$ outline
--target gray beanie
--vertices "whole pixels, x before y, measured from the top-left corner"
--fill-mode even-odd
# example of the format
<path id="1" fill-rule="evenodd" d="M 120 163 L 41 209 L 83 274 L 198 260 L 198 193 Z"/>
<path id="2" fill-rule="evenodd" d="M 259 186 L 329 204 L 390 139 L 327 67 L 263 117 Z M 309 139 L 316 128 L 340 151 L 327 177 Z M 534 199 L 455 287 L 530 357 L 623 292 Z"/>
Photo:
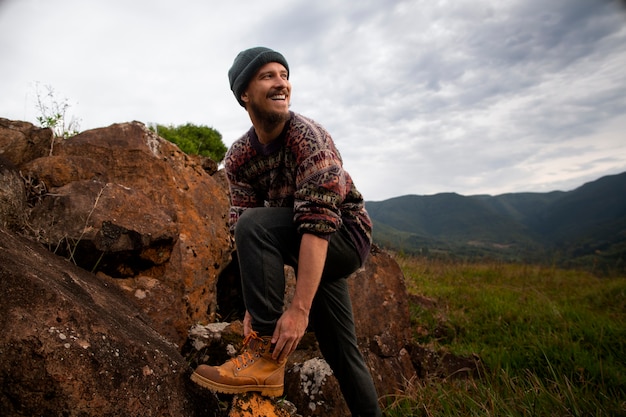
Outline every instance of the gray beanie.
<path id="1" fill-rule="evenodd" d="M 230 87 L 240 105 L 246 107 L 240 97 L 247 87 L 251 79 L 259 68 L 268 63 L 275 62 L 282 64 L 286 68 L 289 74 L 288 63 L 282 54 L 265 47 L 254 47 L 240 52 L 235 59 L 232 66 L 228 72 Z"/>

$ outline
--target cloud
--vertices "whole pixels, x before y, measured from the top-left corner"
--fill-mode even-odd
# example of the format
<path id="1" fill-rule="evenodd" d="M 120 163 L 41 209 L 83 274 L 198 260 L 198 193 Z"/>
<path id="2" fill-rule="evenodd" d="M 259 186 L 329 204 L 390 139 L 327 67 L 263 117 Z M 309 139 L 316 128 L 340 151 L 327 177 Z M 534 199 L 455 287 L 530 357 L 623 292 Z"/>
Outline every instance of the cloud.
<path id="1" fill-rule="evenodd" d="M 0 4 L 0 52 L 8 65 L 0 66 L 0 117 L 34 120 L 32 106 L 32 83 L 39 80 L 78 103 L 74 108 L 86 129 L 126 121 L 206 124 L 220 130 L 227 146 L 248 128 L 250 120 L 229 92 L 226 73 L 238 51 L 263 44 L 281 51 L 290 63 L 293 88 L 292 108 L 322 123 L 332 133 L 351 175 L 367 199 L 378 200 L 406 194 L 429 194 L 452 191 L 464 194 L 571 189 L 595 178 L 626 170 L 626 146 L 622 133 L 626 127 L 626 81 L 622 75 L 626 60 L 626 13 L 618 1 L 598 0 L 421 1 L 413 0 L 343 2 L 339 0 L 279 0 L 271 5 L 250 1 L 210 3 L 190 0 L 183 5 L 160 0 L 89 2 L 74 0 L 43 2 L 32 0 L 6 0 Z"/>

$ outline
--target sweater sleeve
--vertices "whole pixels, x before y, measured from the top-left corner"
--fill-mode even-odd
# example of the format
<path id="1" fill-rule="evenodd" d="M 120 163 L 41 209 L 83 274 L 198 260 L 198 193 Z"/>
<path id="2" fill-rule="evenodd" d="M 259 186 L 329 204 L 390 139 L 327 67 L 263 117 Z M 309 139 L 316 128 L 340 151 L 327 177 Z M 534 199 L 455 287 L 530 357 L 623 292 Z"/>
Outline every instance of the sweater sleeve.
<path id="1" fill-rule="evenodd" d="M 296 186 L 294 208 L 294 219 L 300 233 L 310 233 L 327 238 L 342 226 L 342 219 L 340 207 L 346 196 L 346 192 L 349 187 L 349 178 L 343 169 L 341 157 L 335 147 L 329 134 L 320 126 L 306 120 L 304 124 L 294 126 L 301 129 L 297 142 L 298 164 L 296 176 Z"/>
<path id="2" fill-rule="evenodd" d="M 242 162 L 246 160 L 247 156 L 245 150 L 250 148 L 243 146 L 237 141 L 229 150 L 225 158 L 225 170 L 229 186 L 230 197 L 229 226 L 231 233 L 232 233 L 239 218 L 247 208 L 263 206 L 263 201 L 259 200 L 258 196 L 252 185 L 239 178 L 240 166 Z"/>

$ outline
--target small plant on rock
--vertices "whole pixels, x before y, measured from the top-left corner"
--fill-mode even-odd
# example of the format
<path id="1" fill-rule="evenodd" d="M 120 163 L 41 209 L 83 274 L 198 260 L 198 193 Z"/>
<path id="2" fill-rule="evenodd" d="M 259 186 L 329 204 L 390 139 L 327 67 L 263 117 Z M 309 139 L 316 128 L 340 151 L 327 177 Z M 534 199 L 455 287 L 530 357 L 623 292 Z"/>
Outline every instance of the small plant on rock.
<path id="1" fill-rule="evenodd" d="M 56 93 L 52 87 L 48 85 L 44 86 L 46 92 L 40 91 L 40 84 L 36 84 L 36 93 L 37 97 L 36 108 L 39 114 L 36 118 L 41 127 L 45 128 L 49 128 L 53 130 L 55 136 L 66 139 L 79 133 L 79 120 L 72 116 L 69 116 L 69 109 L 71 106 L 66 97 L 59 102 Z"/>

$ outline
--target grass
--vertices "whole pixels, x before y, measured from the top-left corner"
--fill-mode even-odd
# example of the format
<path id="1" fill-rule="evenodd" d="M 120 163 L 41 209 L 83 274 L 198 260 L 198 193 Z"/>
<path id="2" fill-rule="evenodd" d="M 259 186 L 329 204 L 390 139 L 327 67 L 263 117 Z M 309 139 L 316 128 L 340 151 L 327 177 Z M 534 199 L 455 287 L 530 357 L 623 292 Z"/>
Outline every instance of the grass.
<path id="1" fill-rule="evenodd" d="M 489 263 L 476 264 L 436 261 L 413 258 L 400 258 L 399 262 L 404 272 L 409 293 L 428 297 L 436 301 L 435 309 L 412 304 L 411 311 L 415 341 L 437 350 L 442 349 L 460 355 L 477 354 L 485 364 L 485 373 L 479 378 L 464 380 L 444 380 L 432 379 L 413 381 L 403 394 L 388 398 L 385 416 L 626 416 L 626 277 L 598 278 L 585 272 L 519 264 Z"/>

